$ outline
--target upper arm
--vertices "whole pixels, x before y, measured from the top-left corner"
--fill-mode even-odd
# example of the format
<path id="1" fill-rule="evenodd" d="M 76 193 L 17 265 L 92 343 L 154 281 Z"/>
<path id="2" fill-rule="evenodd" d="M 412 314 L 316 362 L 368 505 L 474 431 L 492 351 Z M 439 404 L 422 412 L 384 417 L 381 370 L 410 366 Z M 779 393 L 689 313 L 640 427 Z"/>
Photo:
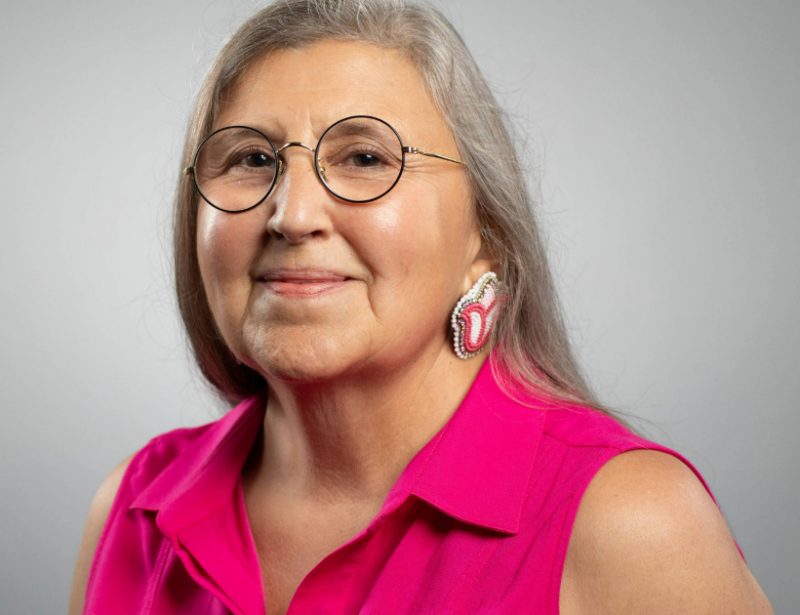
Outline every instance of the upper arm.
<path id="1" fill-rule="evenodd" d="M 80 615 L 83 609 L 86 588 L 90 569 L 96 548 L 124 474 L 133 456 L 133 454 L 123 461 L 104 479 L 91 502 L 75 566 L 73 581 L 69 606 L 69 615 Z"/>
<path id="2" fill-rule="evenodd" d="M 617 613 L 645 613 L 652 615 L 671 613 L 772 613 L 769 602 L 740 555 L 722 514 L 692 470 L 674 456 L 657 451 L 639 450 L 619 455 L 605 464 L 591 482 L 580 504 L 568 548 L 561 588 L 561 613 L 565 615 Z"/>

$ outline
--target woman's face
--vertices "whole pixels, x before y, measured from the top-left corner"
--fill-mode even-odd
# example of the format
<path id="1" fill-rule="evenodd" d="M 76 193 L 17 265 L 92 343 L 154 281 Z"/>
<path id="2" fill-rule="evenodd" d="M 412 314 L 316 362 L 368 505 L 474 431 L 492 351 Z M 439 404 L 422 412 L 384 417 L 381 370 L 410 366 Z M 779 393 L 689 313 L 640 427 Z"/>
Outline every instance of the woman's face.
<path id="1" fill-rule="evenodd" d="M 295 146 L 282 152 L 288 167 L 266 200 L 252 210 L 234 214 L 221 212 L 198 199 L 198 261 L 212 313 L 225 340 L 238 359 L 268 377 L 306 381 L 379 373 L 427 353 L 449 352 L 447 332 L 450 311 L 458 298 L 490 264 L 479 257 L 481 244 L 471 209 L 471 197 L 466 172 L 460 165 L 419 155 L 408 155 L 402 178 L 388 194 L 371 203 L 354 206 L 331 195 L 315 175 L 313 153 Z M 303 48 L 272 53 L 251 64 L 224 98 L 214 128 L 242 124 L 263 130 L 278 146 L 295 140 L 314 147 L 323 131 L 336 120 L 361 113 L 384 119 L 398 131 L 404 144 L 458 158 L 455 142 L 432 101 L 416 68 L 401 53 L 364 43 L 325 41 Z"/>

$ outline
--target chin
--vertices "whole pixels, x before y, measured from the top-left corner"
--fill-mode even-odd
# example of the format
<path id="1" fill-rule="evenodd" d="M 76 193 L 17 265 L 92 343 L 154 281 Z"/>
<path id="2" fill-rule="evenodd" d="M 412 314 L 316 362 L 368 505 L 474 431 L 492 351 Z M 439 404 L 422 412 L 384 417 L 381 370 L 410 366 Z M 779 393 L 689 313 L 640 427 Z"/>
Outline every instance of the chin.
<path id="1" fill-rule="evenodd" d="M 266 330 L 256 330 L 249 333 L 244 341 L 246 363 L 267 378 L 271 377 L 290 382 L 305 383 L 322 382 L 343 377 L 363 361 L 363 357 L 369 354 L 368 344 L 361 340 L 357 332 L 343 328 L 333 331 L 321 331 L 317 328 L 283 327 L 271 327 Z"/>
<path id="2" fill-rule="evenodd" d="M 418 345 L 410 344 L 407 337 L 404 344 L 376 344 L 367 333 L 351 329 L 345 329 L 326 333 L 318 330 L 297 331 L 282 334 L 272 329 L 252 337 L 246 344 L 246 364 L 263 375 L 267 380 L 276 379 L 289 383 L 314 385 L 340 381 L 360 382 L 387 377 L 425 352 L 426 343 L 422 339 Z"/>

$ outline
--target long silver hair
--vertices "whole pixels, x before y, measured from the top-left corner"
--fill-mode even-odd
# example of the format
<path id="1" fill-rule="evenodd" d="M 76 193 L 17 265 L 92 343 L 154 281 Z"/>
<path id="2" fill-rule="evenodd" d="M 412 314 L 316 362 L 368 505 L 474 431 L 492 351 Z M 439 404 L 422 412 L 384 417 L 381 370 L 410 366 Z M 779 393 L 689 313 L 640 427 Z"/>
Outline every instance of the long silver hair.
<path id="1" fill-rule="evenodd" d="M 482 241 L 499 265 L 497 273 L 507 290 L 507 299 L 492 338 L 496 360 L 492 367 L 506 389 L 534 393 L 538 398 L 586 405 L 611 413 L 598 403 L 581 373 L 570 346 L 526 180 L 512 137 L 511 126 L 460 36 L 440 12 L 426 3 L 401 0 L 279 0 L 256 13 L 237 30 L 221 51 L 203 83 L 187 133 L 182 166 L 187 167 L 198 144 L 210 130 L 226 91 L 251 62 L 274 50 L 302 47 L 324 39 L 367 42 L 401 51 L 415 64 L 454 136 L 461 158 L 466 164 Z M 196 197 L 190 177 L 183 176 L 178 187 L 175 214 L 175 272 L 179 306 L 197 362 L 204 375 L 226 400 L 234 402 L 263 389 L 265 384 L 260 374 L 236 362 L 216 328 L 203 287 L 196 256 Z"/>

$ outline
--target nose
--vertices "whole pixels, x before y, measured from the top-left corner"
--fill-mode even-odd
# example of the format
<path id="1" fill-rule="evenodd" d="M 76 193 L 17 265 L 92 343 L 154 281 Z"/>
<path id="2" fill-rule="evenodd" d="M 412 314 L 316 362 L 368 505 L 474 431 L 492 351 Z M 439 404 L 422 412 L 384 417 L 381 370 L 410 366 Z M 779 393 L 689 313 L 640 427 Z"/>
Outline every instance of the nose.
<path id="1" fill-rule="evenodd" d="M 331 198 L 318 177 L 314 166 L 313 149 L 299 142 L 290 142 L 277 150 L 281 160 L 281 168 L 277 182 L 268 200 L 271 206 L 267 227 L 270 235 L 278 239 L 283 239 L 292 244 L 298 244 L 309 238 L 324 236 L 330 232 L 331 226 L 328 209 Z"/>

